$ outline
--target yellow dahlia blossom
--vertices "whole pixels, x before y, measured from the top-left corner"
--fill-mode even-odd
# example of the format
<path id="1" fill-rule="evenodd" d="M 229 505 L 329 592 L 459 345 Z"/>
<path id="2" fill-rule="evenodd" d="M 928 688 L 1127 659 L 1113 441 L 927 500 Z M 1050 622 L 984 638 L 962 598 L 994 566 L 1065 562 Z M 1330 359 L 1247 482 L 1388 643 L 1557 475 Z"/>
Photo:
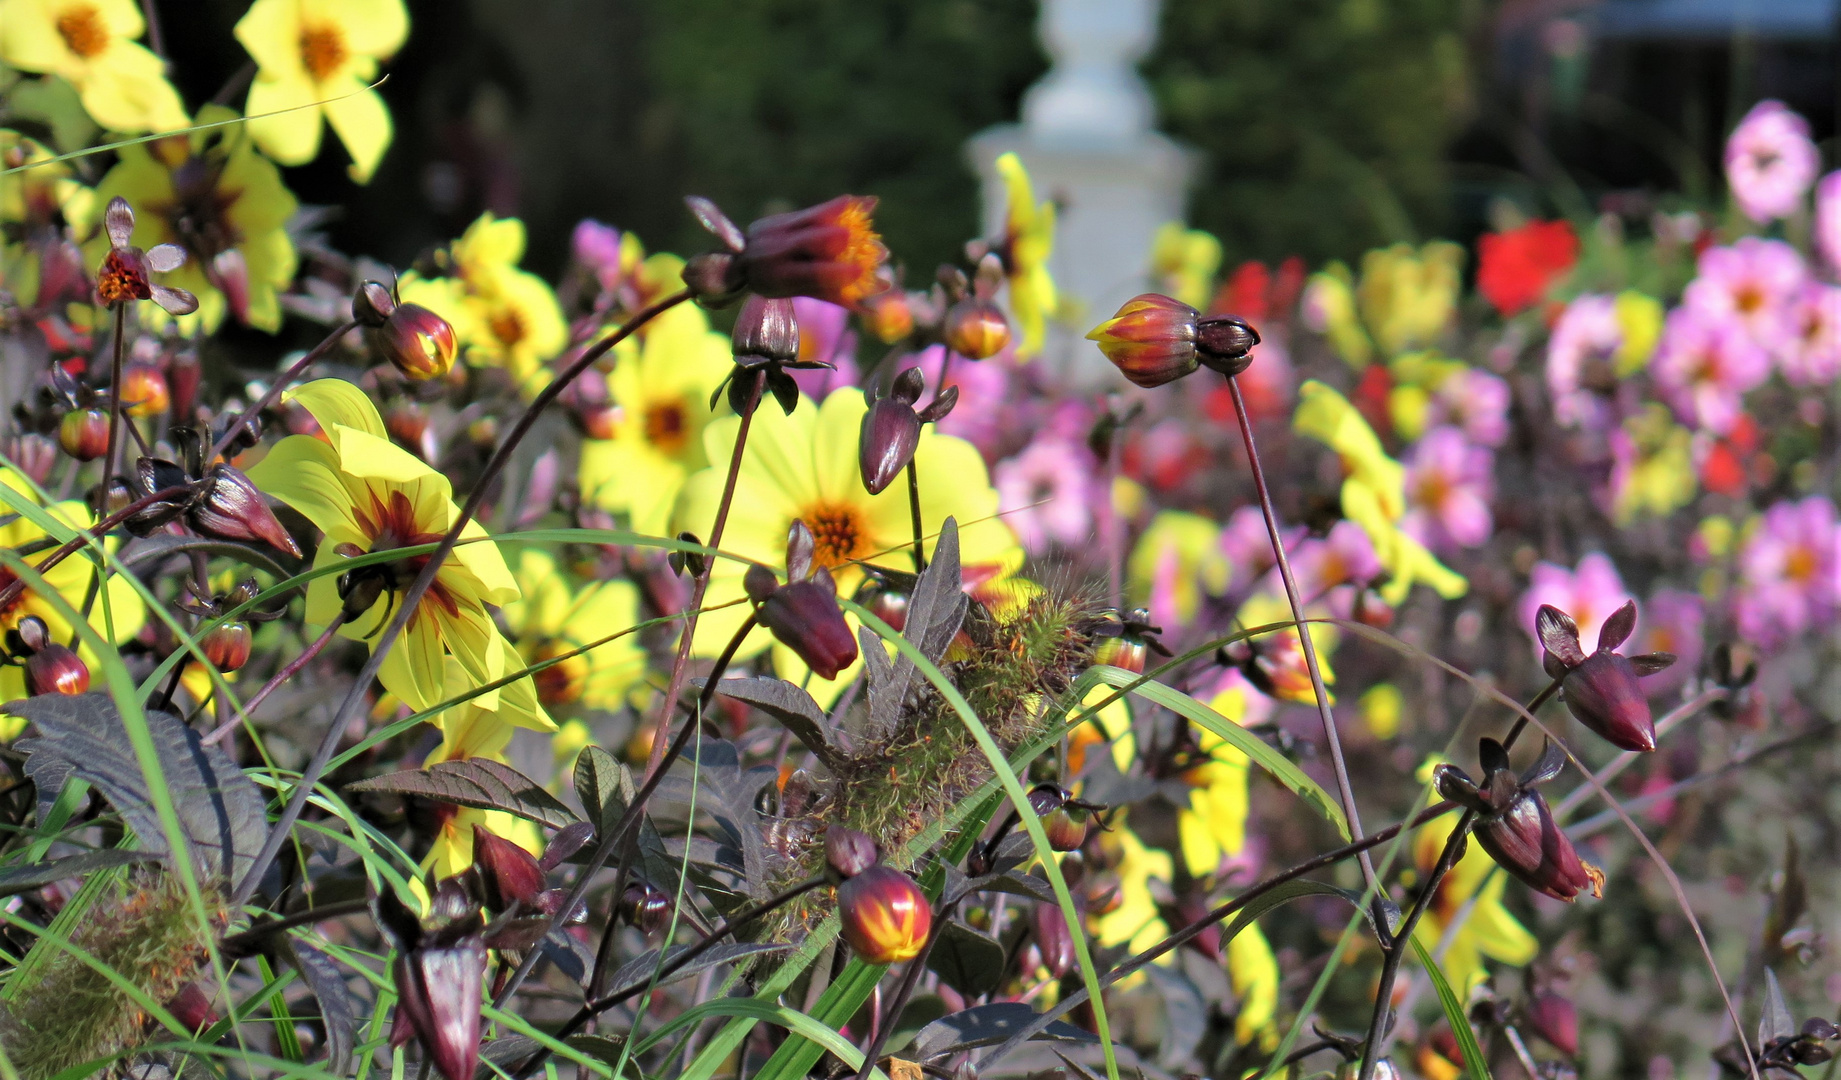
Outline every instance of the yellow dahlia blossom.
<path id="1" fill-rule="evenodd" d="M 516 218 L 499 219 L 487 211 L 446 252 L 453 277 L 433 280 L 406 273 L 400 285 L 401 300 L 420 304 L 449 319 L 472 365 L 503 368 L 527 399 L 535 396 L 553 377 L 548 365 L 568 344 L 568 325 L 553 291 L 540 277 L 517 268 L 527 247 L 524 224 Z"/>
<path id="2" fill-rule="evenodd" d="M 501 611 L 526 664 L 536 664 L 634 626 L 639 622 L 639 592 L 628 580 L 594 581 L 575 590 L 565 578 L 551 553 L 530 547 L 519 555 L 515 575 L 523 597 L 504 605 Z M 555 709 L 578 703 L 592 709 L 617 710 L 645 673 L 647 656 L 636 634 L 629 634 L 558 663 L 532 676 L 542 704 Z"/>
<path id="3" fill-rule="evenodd" d="M 1016 354 L 1024 359 L 1039 352 L 1044 342 L 1047 318 L 1057 310 L 1057 290 L 1047 265 L 1053 248 L 1056 217 L 1055 206 L 1051 201 L 1036 202 L 1028 173 L 1015 153 L 1005 153 L 996 160 L 996 167 L 1007 194 L 1003 251 L 1011 312 L 1020 333 Z"/>
<path id="4" fill-rule="evenodd" d="M 1414 931 L 1421 945 L 1438 961 L 1450 984 L 1462 1000 L 1486 978 L 1485 959 L 1519 967 L 1535 959 L 1539 942 L 1505 908 L 1501 899 L 1508 879 L 1476 842 L 1467 844 L 1466 851 L 1442 881 L 1433 903 Z M 1414 859 L 1423 874 L 1433 867 L 1460 815 L 1447 814 L 1421 828 L 1414 840 Z M 1437 950 L 1447 931 L 1461 915 L 1464 923 L 1456 929 L 1441 959 Z"/>
<path id="5" fill-rule="evenodd" d="M 63 77 L 77 90 L 84 109 L 102 128 L 125 133 L 175 130 L 189 123 L 181 99 L 164 75 L 164 61 L 136 41 L 146 30 L 142 13 L 135 0 L 0 0 L 0 61 L 20 70 Z"/>

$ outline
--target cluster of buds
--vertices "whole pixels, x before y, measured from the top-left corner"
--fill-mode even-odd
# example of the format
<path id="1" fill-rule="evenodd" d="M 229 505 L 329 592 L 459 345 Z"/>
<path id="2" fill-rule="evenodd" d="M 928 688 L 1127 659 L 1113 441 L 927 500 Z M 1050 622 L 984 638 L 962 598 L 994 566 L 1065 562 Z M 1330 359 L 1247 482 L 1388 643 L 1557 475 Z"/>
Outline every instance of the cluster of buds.
<path id="1" fill-rule="evenodd" d="M 825 833 L 826 866 L 841 880 L 837 890 L 842 936 L 865 963 L 884 964 L 910 960 L 922 953 L 931 932 L 933 921 L 932 906 L 918 884 L 909 875 L 882 863 L 874 840 L 862 832 L 836 825 Z"/>
<path id="2" fill-rule="evenodd" d="M 789 532 L 786 560 L 788 580 L 782 585 L 772 571 L 760 564 L 752 565 L 743 579 L 747 595 L 756 606 L 756 618 L 776 639 L 791 649 L 819 676 L 831 681 L 858 659 L 858 645 L 837 603 L 836 583 L 826 568 L 813 566 L 814 536 L 803 521 L 795 520 Z"/>
<path id="3" fill-rule="evenodd" d="M 1473 835 L 1496 863 L 1531 888 L 1568 903 L 1588 888 L 1594 897 L 1602 896 L 1603 872 L 1580 858 L 1536 787 L 1556 777 L 1565 766 L 1565 752 L 1550 742 L 1534 766 L 1519 777 L 1511 770 L 1507 750 L 1493 738 L 1482 738 L 1478 751 L 1484 774 L 1480 786 L 1456 765 L 1441 764 L 1435 772 L 1435 783 L 1441 795 L 1478 815 Z"/>
<path id="4" fill-rule="evenodd" d="M 353 320 L 362 328 L 371 347 L 405 377 L 415 382 L 445 376 L 453 367 L 458 351 L 457 339 L 451 323 L 431 310 L 413 303 L 400 303 L 388 288 L 376 281 L 364 281 L 354 294 L 351 307 Z"/>
<path id="5" fill-rule="evenodd" d="M 34 696 L 53 694 L 78 695 L 87 691 L 90 684 L 90 673 L 85 663 L 73 650 L 53 640 L 45 622 L 36 616 L 25 616 L 7 635 L 8 653 L 23 666 L 27 695 Z"/>
<path id="6" fill-rule="evenodd" d="M 143 457 L 136 462 L 135 477 L 141 490 L 132 494 L 142 498 L 172 491 L 129 516 L 124 524 L 133 535 L 145 536 L 182 517 L 188 527 L 203 536 L 239 543 L 265 543 L 298 559 L 302 553 L 260 493 L 241 471 L 225 462 L 207 464 L 204 459 L 205 432 L 189 426 L 173 428 L 173 438 L 180 443 L 185 465 L 162 459 Z"/>
<path id="7" fill-rule="evenodd" d="M 185 249 L 174 244 L 161 244 L 145 251 L 130 244 L 135 225 L 135 214 L 125 198 L 115 196 L 105 210 L 104 225 L 111 244 L 96 277 L 96 298 L 103 306 L 114 307 L 136 300 L 152 300 L 173 316 L 186 315 L 198 310 L 198 301 L 190 292 L 153 282 L 151 274 L 175 271 L 186 261 Z"/>
<path id="8" fill-rule="evenodd" d="M 1251 361 L 1250 350 L 1261 341 L 1258 332 L 1244 320 L 1230 316 L 1203 318 L 1195 308 L 1162 294 L 1146 293 L 1127 301 L 1112 318 L 1100 324 L 1087 335 L 1128 380 L 1141 387 L 1154 388 L 1189 375 L 1202 365 L 1231 377 L 1245 370 Z"/>
<path id="9" fill-rule="evenodd" d="M 1117 611 L 1108 611 L 1102 614 L 1091 634 L 1095 641 L 1093 660 L 1095 664 L 1115 666 L 1136 674 L 1144 673 L 1148 654 L 1153 653 L 1166 659 L 1173 655 L 1160 641 L 1161 628 L 1151 624 L 1148 608 L 1137 608 L 1122 616 Z"/>
<path id="10" fill-rule="evenodd" d="M 241 613 L 236 619 L 217 622 L 200 641 L 200 646 L 207 660 L 221 672 L 228 673 L 238 670 L 246 663 L 251 652 L 252 634 L 250 623 L 271 621 L 287 614 L 284 607 L 273 611 L 251 610 Z M 183 610 L 205 621 L 218 620 L 251 602 L 261 592 L 258 583 L 249 577 L 224 594 L 207 594 L 198 582 L 188 580 L 185 595 L 176 604 Z"/>
<path id="11" fill-rule="evenodd" d="M 488 960 L 480 909 L 458 877 L 441 881 L 430 901 L 431 916 L 425 923 L 387 887 L 374 900 L 374 918 L 394 944 L 396 954 L 392 966 L 393 983 L 399 996 L 390 1036 L 391 1046 L 400 1047 L 413 1038 L 419 1041 L 427 1058 L 447 1080 L 473 1080 L 478 1061 L 483 981 Z"/>
<path id="12" fill-rule="evenodd" d="M 946 309 L 942 330 L 944 343 L 954 352 L 971 360 L 981 360 L 997 354 L 1009 343 L 1011 335 L 1009 323 L 993 298 L 1004 279 L 1003 264 L 996 254 L 986 254 L 978 262 L 974 277 L 969 285 L 963 273 L 955 267 L 943 267 L 940 272 L 941 281 L 954 302 Z"/>
<path id="13" fill-rule="evenodd" d="M 923 424 L 936 422 L 950 414 L 957 402 L 958 387 L 950 387 L 940 394 L 926 407 L 917 411 L 915 407 L 924 391 L 924 375 L 917 366 L 904 370 L 897 376 L 887 396 L 881 396 L 873 385 L 865 393 L 869 406 L 860 424 L 859 463 L 864 484 L 870 495 L 880 494 L 913 462 Z"/>
<path id="14" fill-rule="evenodd" d="M 1058 784 L 1045 782 L 1032 787 L 1027 796 L 1031 808 L 1041 822 L 1051 848 L 1059 852 L 1076 852 L 1084 846 L 1095 823 L 1092 815 L 1106 807 L 1078 799 Z M 990 873 L 996 867 L 1000 846 L 1020 821 L 1020 815 L 1013 809 L 985 842 L 975 847 L 968 858 L 968 868 L 975 876 Z"/>
<path id="15" fill-rule="evenodd" d="M 1592 731 L 1624 751 L 1653 752 L 1657 741 L 1649 702 L 1637 679 L 1663 670 L 1675 662 L 1674 654 L 1653 653 L 1627 657 L 1613 651 L 1635 630 L 1637 615 L 1635 601 L 1628 602 L 1607 618 L 1600 631 L 1596 652 L 1587 655 L 1582 649 L 1578 628 L 1572 617 L 1547 604 L 1537 611 L 1536 631 L 1544 650 L 1543 665 L 1550 677 L 1561 681 L 1564 700 L 1571 714 Z"/>
<path id="16" fill-rule="evenodd" d="M 891 281 L 885 267 L 889 253 L 872 227 L 876 198 L 842 195 L 813 207 L 758 219 L 743 232 L 710 200 L 692 196 L 686 202 L 701 224 L 719 240 L 725 250 L 693 256 L 684 267 L 683 279 L 696 301 L 710 307 L 726 306 L 746 291 L 777 300 L 804 295 L 850 308 L 889 289 Z"/>

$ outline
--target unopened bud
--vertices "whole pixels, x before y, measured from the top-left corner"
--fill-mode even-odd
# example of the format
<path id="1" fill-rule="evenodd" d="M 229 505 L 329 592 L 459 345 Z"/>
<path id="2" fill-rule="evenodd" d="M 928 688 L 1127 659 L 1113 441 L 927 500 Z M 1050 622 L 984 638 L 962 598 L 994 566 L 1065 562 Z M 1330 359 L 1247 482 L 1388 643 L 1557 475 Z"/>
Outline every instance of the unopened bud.
<path id="1" fill-rule="evenodd" d="M 885 964 L 913 959 L 923 949 L 932 925 L 932 908 L 923 892 L 910 876 L 885 865 L 875 864 L 847 880 L 836 890 L 843 936 L 859 956 L 870 964 Z"/>
<path id="2" fill-rule="evenodd" d="M 913 459 L 921 432 L 921 422 L 912 405 L 891 397 L 873 401 L 861 422 L 859 437 L 859 465 L 863 482 L 870 495 L 880 494 L 904 471 Z"/>
<path id="3" fill-rule="evenodd" d="M 671 899 L 663 892 L 646 881 L 629 883 L 623 893 L 620 905 L 620 914 L 632 925 L 649 935 L 663 928 L 671 912 Z"/>
<path id="4" fill-rule="evenodd" d="M 1141 387 L 1154 388 L 1184 377 L 1196 370 L 1201 361 L 1196 348 L 1199 314 L 1195 309 L 1168 296 L 1152 293 L 1140 295 L 1126 302 L 1112 319 L 1100 324 L 1087 335 L 1128 380 Z"/>
<path id="5" fill-rule="evenodd" d="M 1044 966 L 1057 978 L 1064 976 L 1073 969 L 1076 958 L 1073 938 L 1064 914 L 1058 905 L 1039 901 L 1031 911 L 1030 929 Z"/>
<path id="6" fill-rule="evenodd" d="M 1101 638 L 1094 649 L 1094 663 L 1117 667 L 1136 674 L 1142 674 L 1145 669 L 1148 650 L 1146 643 L 1141 639 L 1123 635 Z"/>
<path id="7" fill-rule="evenodd" d="M 1537 792 L 1525 789 L 1500 816 L 1481 818 L 1474 832 L 1479 843 L 1497 864 L 1532 888 L 1560 900 L 1571 901 L 1588 887 L 1594 898 L 1602 895 L 1603 874 L 1598 868 L 1580 859 L 1572 844 L 1559 827 L 1543 797 Z"/>
<path id="8" fill-rule="evenodd" d="M 41 485 L 47 481 L 58 460 L 58 445 L 40 434 L 28 432 L 8 440 L 5 456 L 15 467 Z"/>
<path id="9" fill-rule="evenodd" d="M 428 1057 L 448 1080 L 473 1080 L 478 1060 L 482 988 L 488 954 L 478 935 L 470 935 L 449 946 L 419 946 L 400 953 L 392 966 L 399 1007 Z"/>
<path id="10" fill-rule="evenodd" d="M 1204 319 L 1198 324 L 1196 343 L 1201 362 L 1212 369 L 1229 376 L 1236 375 L 1245 370 L 1251 361 L 1250 350 L 1261 341 L 1257 331 L 1244 320 L 1228 316 Z"/>
<path id="11" fill-rule="evenodd" d="M 58 440 L 65 452 L 80 461 L 91 461 L 102 457 L 107 451 L 109 424 L 109 415 L 104 409 L 78 409 L 65 414 L 59 425 Z"/>
<path id="12" fill-rule="evenodd" d="M 119 391 L 124 410 L 129 415 L 139 418 L 157 416 L 168 411 L 172 399 L 165 375 L 155 366 L 148 364 L 134 364 L 124 370 Z"/>
<path id="13" fill-rule="evenodd" d="M 798 359 L 800 332 L 795 310 L 790 299 L 771 299 L 753 294 L 743 304 L 738 313 L 732 336 L 732 351 L 738 363 L 748 367 L 764 363 L 787 363 Z"/>
<path id="14" fill-rule="evenodd" d="M 196 1034 L 214 1025 L 219 1019 L 212 1007 L 211 999 L 202 981 L 193 981 L 185 986 L 166 1003 L 167 1009 L 188 1033 Z"/>
<path id="15" fill-rule="evenodd" d="M 301 556 L 300 550 L 252 482 L 239 470 L 227 464 L 219 464 L 211 469 L 207 493 L 193 505 L 188 516 L 188 524 L 203 535 L 236 542 L 262 542 L 297 558 Z"/>
<path id="16" fill-rule="evenodd" d="M 1535 995 L 1528 1006 L 1528 1026 L 1537 1035 L 1569 1057 L 1576 1057 L 1578 1052 L 1578 1020 L 1577 1009 L 1569 999 L 1560 994 L 1549 991 Z"/>
<path id="17" fill-rule="evenodd" d="M 30 696 L 49 694 L 79 695 L 86 692 L 90 684 L 90 673 L 86 665 L 74 651 L 60 644 L 48 641 L 25 661 L 24 672 L 27 691 Z"/>
<path id="18" fill-rule="evenodd" d="M 220 672 L 229 673 L 240 669 L 250 657 L 252 636 L 249 624 L 242 622 L 226 622 L 213 627 L 199 643 L 207 660 Z"/>
<path id="19" fill-rule="evenodd" d="M 486 907 L 494 914 L 499 914 L 518 906 L 534 904 L 546 887 L 545 875 L 536 857 L 514 842 L 499 836 L 476 824 L 473 828 L 473 858 L 484 890 Z"/>
<path id="20" fill-rule="evenodd" d="M 352 317 L 359 325 L 368 329 L 377 329 L 383 327 L 398 305 L 390 290 L 381 283 L 374 281 L 364 281 L 355 292 L 352 301 Z"/>
<path id="21" fill-rule="evenodd" d="M 858 659 L 858 645 L 837 603 L 835 588 L 828 571 L 820 570 L 812 580 L 799 581 L 777 588 L 758 607 L 758 620 L 781 642 L 793 650 L 820 677 L 831 680 Z"/>
<path id="22" fill-rule="evenodd" d="M 875 841 L 865 833 L 843 826 L 830 826 L 825 835 L 826 863 L 843 878 L 849 878 L 861 873 L 878 862 L 879 854 Z"/>
<path id="23" fill-rule="evenodd" d="M 946 345 L 955 352 L 972 360 L 982 360 L 1000 352 L 1010 341 L 1010 327 L 1001 310 L 991 300 L 972 297 L 957 302 L 948 310 L 944 327 Z"/>
<path id="24" fill-rule="evenodd" d="M 447 320 L 429 309 L 412 303 L 395 306 L 381 326 L 368 332 L 374 348 L 405 377 L 419 381 L 441 377 L 451 370 L 457 355 L 458 345 L 453 327 Z"/>
<path id="25" fill-rule="evenodd" d="M 1076 807 L 1063 806 L 1044 816 L 1042 822 L 1051 846 L 1055 851 L 1068 852 L 1079 850 L 1084 844 L 1091 829 L 1091 819 L 1087 810 Z"/>

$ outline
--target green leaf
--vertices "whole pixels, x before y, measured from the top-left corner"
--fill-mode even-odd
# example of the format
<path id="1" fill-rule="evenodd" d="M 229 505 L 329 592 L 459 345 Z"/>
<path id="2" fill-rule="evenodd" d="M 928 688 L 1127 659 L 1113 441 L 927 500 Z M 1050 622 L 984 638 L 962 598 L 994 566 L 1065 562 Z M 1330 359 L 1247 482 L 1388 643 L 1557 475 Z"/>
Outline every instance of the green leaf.
<path id="1" fill-rule="evenodd" d="M 1458 997 L 1437 964 L 1415 936 L 1411 941 L 1414 953 L 1425 970 L 1439 998 L 1449 1024 L 1463 1057 L 1466 1070 L 1477 1080 L 1491 1080 L 1486 1059 L 1471 1026 L 1463 1003 Z"/>
<path id="2" fill-rule="evenodd" d="M 1150 702 L 1167 708 L 1202 726 L 1245 754 L 1280 783 L 1302 798 L 1335 827 L 1344 840 L 1352 839 L 1346 819 L 1335 799 L 1286 757 L 1252 733 L 1193 697 L 1160 683 L 1143 680 L 1136 674 L 1117 667 L 1097 666 L 1092 670 L 1100 681 L 1115 687 L 1130 687 L 1129 692 Z"/>

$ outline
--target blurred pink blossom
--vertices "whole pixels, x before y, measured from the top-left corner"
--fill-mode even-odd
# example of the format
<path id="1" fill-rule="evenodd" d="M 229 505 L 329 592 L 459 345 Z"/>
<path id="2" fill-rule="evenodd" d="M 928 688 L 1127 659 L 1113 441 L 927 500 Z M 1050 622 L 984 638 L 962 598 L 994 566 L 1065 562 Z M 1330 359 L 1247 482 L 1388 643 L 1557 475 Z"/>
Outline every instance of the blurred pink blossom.
<path id="1" fill-rule="evenodd" d="M 1806 630 L 1828 624 L 1841 604 L 1841 532 L 1837 531 L 1835 504 L 1823 496 L 1811 496 L 1799 501 L 1784 500 L 1769 508 L 1743 546 L 1739 554 L 1740 587 L 1734 590 L 1734 612 L 1740 631 L 1753 642 L 1764 647 L 1777 647 Z"/>
<path id="2" fill-rule="evenodd" d="M 1743 395 L 1769 377 L 1770 356 L 1736 321 L 1688 304 L 1670 312 L 1651 370 L 1661 396 L 1687 425 L 1723 435 L 1730 430 L 1741 414 Z"/>
<path id="3" fill-rule="evenodd" d="M 1661 589 L 1640 605 L 1643 626 L 1627 653 L 1668 652 L 1678 657 L 1674 665 L 1644 680 L 1643 686 L 1652 695 L 1665 694 L 1682 686 L 1698 670 L 1704 648 L 1704 603 L 1698 595 L 1683 590 Z"/>
<path id="4" fill-rule="evenodd" d="M 1584 555 L 1574 570 L 1544 561 L 1533 566 L 1528 589 L 1522 595 L 1518 608 L 1518 618 L 1533 644 L 1536 655 L 1541 655 L 1542 649 L 1535 631 L 1537 612 L 1542 605 L 1551 605 L 1573 617 L 1579 628 L 1581 641 L 1588 651 L 1595 648 L 1602 623 L 1623 604 L 1634 599 L 1626 589 L 1612 560 L 1600 551 Z M 1639 628 L 1643 614 L 1639 608 Z"/>
<path id="5" fill-rule="evenodd" d="M 989 461 L 1008 439 L 1003 423 L 1009 390 L 1009 364 L 1007 351 L 986 360 L 975 362 L 956 357 L 948 370 L 947 386 L 958 386 L 961 393 L 952 413 L 937 424 L 939 432 L 971 441 Z M 933 345 L 923 350 L 914 358 L 925 375 L 928 390 L 922 401 L 932 401 L 933 389 L 938 386 L 945 350 L 944 345 Z"/>
<path id="6" fill-rule="evenodd" d="M 1820 159 L 1805 119 L 1777 100 L 1764 100 L 1755 105 L 1730 135 L 1724 154 L 1725 172 L 1734 200 L 1745 215 L 1761 224 L 1794 214 L 1818 172 Z"/>
<path id="7" fill-rule="evenodd" d="M 1353 601 L 1354 590 L 1346 590 L 1347 596 L 1331 596 L 1332 592 L 1345 585 L 1366 586 L 1382 574 L 1383 567 L 1366 532 L 1352 521 L 1338 521 L 1323 538 L 1308 538 L 1286 548 L 1300 592 L 1307 604 L 1328 596 L 1339 617 L 1347 617 Z M 1268 572 L 1261 587 L 1277 595 L 1284 595 L 1283 583 L 1275 568 Z"/>
<path id="8" fill-rule="evenodd" d="M 1494 454 L 1487 448 L 1474 445 L 1456 427 L 1440 426 L 1427 431 L 1413 448 L 1405 464 L 1405 483 L 1409 509 L 1402 523 L 1407 532 L 1436 552 L 1447 553 L 1459 547 L 1478 547 L 1487 541 L 1494 525 L 1489 502 L 1493 496 Z"/>
<path id="9" fill-rule="evenodd" d="M 1730 247 L 1709 247 L 1697 261 L 1697 277 L 1685 287 L 1683 304 L 1715 319 L 1736 321 L 1757 344 L 1774 351 L 1793 331 L 1788 318 L 1789 307 L 1807 279 L 1808 271 L 1798 251 L 1781 241 L 1746 236 Z"/>
<path id="10" fill-rule="evenodd" d="M 592 219 L 582 219 L 572 234 L 572 249 L 575 260 L 596 277 L 599 288 L 606 293 L 619 288 L 621 276 L 621 230 Z"/>
<path id="11" fill-rule="evenodd" d="M 1778 353 L 1779 369 L 1792 385 L 1805 387 L 1826 386 L 1841 372 L 1841 287 L 1811 281 L 1806 283 L 1790 307 L 1788 318 L 1792 331 L 1786 338 Z"/>
<path id="12" fill-rule="evenodd" d="M 1220 535 L 1220 548 L 1231 566 L 1235 581 L 1251 582 L 1256 580 L 1275 564 L 1263 513 L 1258 505 L 1249 504 L 1240 507 L 1231 513 Z M 1285 531 L 1282 536 L 1288 554 L 1297 550 L 1307 531 L 1302 526 L 1295 526 Z"/>
<path id="13" fill-rule="evenodd" d="M 1573 300 L 1564 310 L 1550 335 L 1546 363 L 1546 379 L 1556 421 L 1563 425 L 1596 429 L 1606 426 L 1611 419 L 1608 401 L 1590 387 L 1612 376 L 1614 354 L 1623 342 L 1624 332 L 1616 313 L 1614 296 L 1584 293 Z"/>
<path id="14" fill-rule="evenodd" d="M 788 372 L 807 396 L 820 402 L 836 389 L 857 384 L 859 374 L 855 358 L 858 337 L 849 327 L 850 312 L 841 306 L 808 297 L 795 297 L 792 301 L 800 332 L 799 359 L 803 361 L 821 361 L 834 365 L 833 369 L 795 369 Z"/>
<path id="15" fill-rule="evenodd" d="M 1841 276 L 1841 169 L 1823 176 L 1816 189 L 1814 230 L 1816 246 L 1826 260 L 1831 273 Z"/>
<path id="16" fill-rule="evenodd" d="M 1507 436 L 1509 428 L 1507 415 L 1511 397 L 1508 383 L 1498 376 L 1481 370 L 1472 369 L 1445 379 L 1432 397 L 1428 414 L 1428 424 L 1457 424 L 1469 440 L 1482 446 L 1499 447 Z"/>
<path id="17" fill-rule="evenodd" d="M 1094 484 L 1092 455 L 1086 447 L 1051 434 L 1036 439 L 1019 454 L 996 465 L 993 480 L 998 493 L 1000 511 L 1028 553 L 1038 555 L 1056 544 L 1071 548 L 1091 541 L 1094 526 L 1090 496 Z"/>

